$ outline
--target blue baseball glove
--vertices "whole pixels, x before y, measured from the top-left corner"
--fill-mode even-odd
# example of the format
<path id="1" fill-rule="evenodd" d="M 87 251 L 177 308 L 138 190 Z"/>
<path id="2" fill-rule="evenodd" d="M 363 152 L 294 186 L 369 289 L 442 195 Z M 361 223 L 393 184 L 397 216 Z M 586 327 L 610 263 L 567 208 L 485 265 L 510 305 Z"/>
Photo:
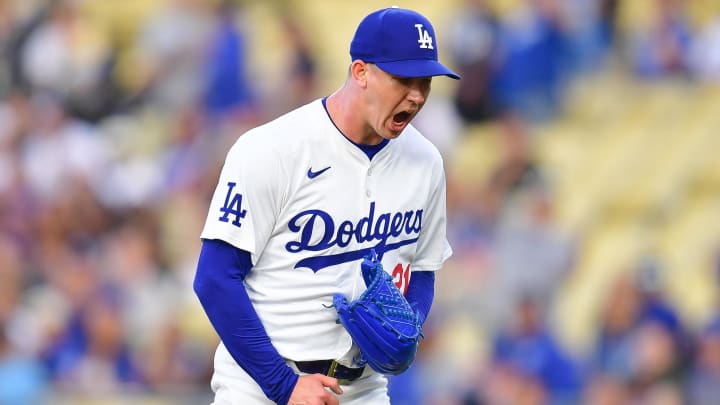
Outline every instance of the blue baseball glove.
<path id="1" fill-rule="evenodd" d="M 339 317 L 339 321 L 346 329 L 360 349 L 360 364 L 367 364 L 376 371 L 383 374 L 397 375 L 409 368 L 416 356 L 419 339 L 423 335 L 418 315 L 395 285 L 390 275 L 384 271 L 374 249 L 370 255 L 366 256 L 361 265 L 362 274 L 367 288 L 358 299 L 348 303 L 346 298 L 340 293 L 334 295 L 333 302 Z"/>

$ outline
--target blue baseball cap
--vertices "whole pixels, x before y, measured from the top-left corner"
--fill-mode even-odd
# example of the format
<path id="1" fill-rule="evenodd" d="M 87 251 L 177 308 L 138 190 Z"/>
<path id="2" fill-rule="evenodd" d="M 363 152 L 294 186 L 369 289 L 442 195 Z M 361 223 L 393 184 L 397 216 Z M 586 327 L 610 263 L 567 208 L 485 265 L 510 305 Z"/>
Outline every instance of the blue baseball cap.
<path id="1" fill-rule="evenodd" d="M 353 61 L 358 60 L 375 64 L 385 72 L 401 77 L 427 77 L 444 75 L 459 80 L 460 76 L 439 62 L 438 57 L 437 43 L 434 29 L 428 19 L 414 11 L 393 6 L 389 8 L 378 10 L 368 15 L 359 23 L 350 47 L 350 54 Z"/>

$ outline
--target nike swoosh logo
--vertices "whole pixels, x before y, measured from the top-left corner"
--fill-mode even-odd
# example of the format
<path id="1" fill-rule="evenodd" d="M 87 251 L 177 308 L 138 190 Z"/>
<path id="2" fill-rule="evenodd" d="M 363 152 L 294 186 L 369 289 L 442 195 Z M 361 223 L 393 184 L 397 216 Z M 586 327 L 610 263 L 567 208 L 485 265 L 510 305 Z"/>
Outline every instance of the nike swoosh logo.
<path id="1" fill-rule="evenodd" d="M 308 178 L 313 179 L 320 175 L 331 168 L 331 166 L 329 166 L 325 168 L 318 171 L 313 172 L 312 169 L 312 167 L 308 169 L 308 170 L 307 174 Z"/>

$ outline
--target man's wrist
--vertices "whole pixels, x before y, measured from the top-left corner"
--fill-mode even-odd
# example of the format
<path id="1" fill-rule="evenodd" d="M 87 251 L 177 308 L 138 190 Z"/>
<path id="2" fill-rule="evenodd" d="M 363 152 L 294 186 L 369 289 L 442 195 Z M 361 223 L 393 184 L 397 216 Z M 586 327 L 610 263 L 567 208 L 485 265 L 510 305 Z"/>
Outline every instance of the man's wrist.
<path id="1" fill-rule="evenodd" d="M 297 383 L 299 377 L 290 367 L 286 365 L 281 376 L 277 379 L 278 383 L 276 387 L 273 388 L 270 399 L 280 405 L 287 405 L 294 389 Z"/>

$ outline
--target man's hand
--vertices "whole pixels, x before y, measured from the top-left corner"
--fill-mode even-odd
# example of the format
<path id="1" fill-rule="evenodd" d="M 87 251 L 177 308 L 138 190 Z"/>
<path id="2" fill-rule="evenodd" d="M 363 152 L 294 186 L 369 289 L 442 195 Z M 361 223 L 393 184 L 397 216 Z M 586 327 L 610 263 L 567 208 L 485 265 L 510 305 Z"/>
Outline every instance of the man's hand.
<path id="1" fill-rule="evenodd" d="M 370 367 L 379 373 L 387 375 L 397 375 L 409 368 L 416 357 L 419 341 L 422 336 L 422 327 L 417 310 L 412 307 L 394 283 L 392 276 L 385 272 L 375 250 L 371 250 L 361 264 L 361 272 L 367 288 L 356 300 L 348 303 L 346 297 L 339 293 L 334 294 L 333 303 L 342 324 L 360 350 L 361 362 L 366 361 Z"/>
<path id="2" fill-rule="evenodd" d="M 299 377 L 289 400 L 288 405 L 339 405 L 338 398 L 325 388 L 327 387 L 336 394 L 340 395 L 343 391 L 340 387 L 337 379 L 320 374 L 313 374 L 309 375 L 304 375 Z"/>

